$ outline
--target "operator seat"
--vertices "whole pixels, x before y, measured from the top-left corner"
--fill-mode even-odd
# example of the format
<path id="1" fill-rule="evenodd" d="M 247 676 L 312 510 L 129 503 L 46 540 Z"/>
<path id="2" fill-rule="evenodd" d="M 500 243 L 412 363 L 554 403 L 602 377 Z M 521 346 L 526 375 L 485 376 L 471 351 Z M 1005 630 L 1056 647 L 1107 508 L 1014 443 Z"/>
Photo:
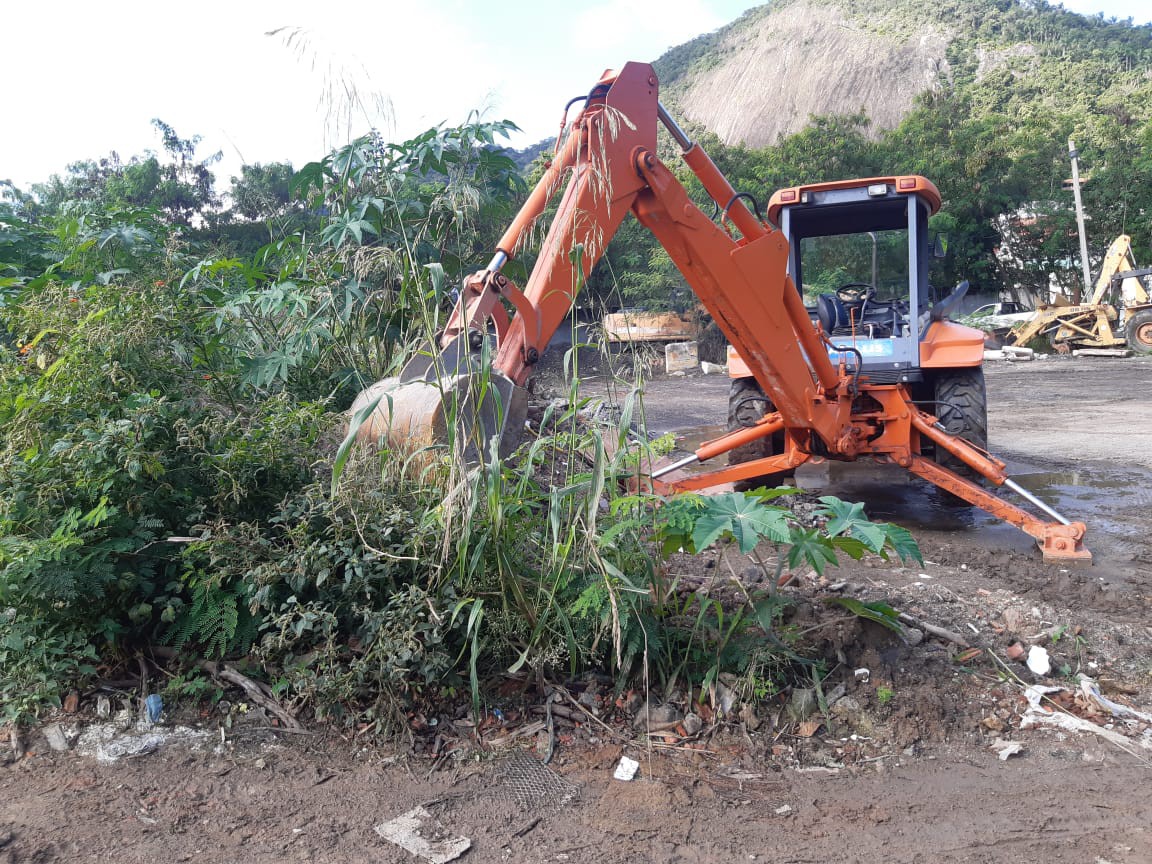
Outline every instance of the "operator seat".
<path id="1" fill-rule="evenodd" d="M 826 334 L 830 336 L 836 333 L 838 329 L 851 327 L 851 319 L 847 305 L 834 294 L 827 293 L 818 295 L 817 302 L 817 316 L 821 326 Z"/>

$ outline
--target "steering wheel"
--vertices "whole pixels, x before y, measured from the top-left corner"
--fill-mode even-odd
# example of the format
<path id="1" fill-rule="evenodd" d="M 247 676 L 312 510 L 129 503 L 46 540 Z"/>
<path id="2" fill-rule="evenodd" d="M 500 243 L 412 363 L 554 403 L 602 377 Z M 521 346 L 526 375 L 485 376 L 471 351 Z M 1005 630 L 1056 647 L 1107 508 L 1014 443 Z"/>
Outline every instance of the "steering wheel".
<path id="1" fill-rule="evenodd" d="M 875 294 L 875 289 L 868 283 L 855 282 L 845 284 L 837 288 L 835 293 L 838 299 L 846 303 L 855 303 L 869 299 Z"/>

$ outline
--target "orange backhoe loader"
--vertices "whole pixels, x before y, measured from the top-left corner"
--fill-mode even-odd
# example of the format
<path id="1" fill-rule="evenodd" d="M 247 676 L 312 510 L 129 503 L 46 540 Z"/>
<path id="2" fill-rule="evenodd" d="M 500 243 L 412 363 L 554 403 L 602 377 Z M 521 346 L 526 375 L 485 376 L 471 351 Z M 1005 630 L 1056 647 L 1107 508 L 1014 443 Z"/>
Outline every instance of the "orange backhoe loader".
<path id="1" fill-rule="evenodd" d="M 689 458 L 652 472 L 656 487 L 672 492 L 786 474 L 809 460 L 874 460 L 895 463 L 1035 537 L 1046 559 L 1090 561 L 1082 523 L 1070 522 L 1008 478 L 1004 463 L 983 450 L 986 421 L 982 371 L 983 333 L 946 320 L 967 287 L 927 308 L 928 218 L 941 204 L 936 187 L 920 176 L 895 176 L 797 187 L 776 192 L 763 219 L 752 196 L 737 191 L 659 103 L 657 77 L 648 64 L 629 63 L 618 72 L 607 72 L 591 90 L 543 176 L 500 241 L 488 267 L 465 279 L 459 300 L 436 344 L 409 363 L 399 377 L 379 382 L 360 396 L 358 406 L 379 402 L 359 436 L 410 449 L 455 440 L 461 458 L 473 460 L 492 446 L 509 453 L 518 440 L 528 402 L 525 385 L 548 342 L 571 307 L 583 274 L 590 271 L 629 212 L 655 234 L 745 364 L 733 388 L 737 419 L 728 433 L 703 445 Z M 534 268 L 523 291 L 502 273 L 560 186 L 566 185 Z M 667 129 L 715 206 L 710 218 L 656 155 L 658 123 Z M 989 492 L 971 478 L 1009 488 L 1046 516 L 1042 518 Z M 726 468 L 684 477 L 677 469 L 733 453 Z M 804 294 L 815 295 L 815 308 L 806 308 Z"/>

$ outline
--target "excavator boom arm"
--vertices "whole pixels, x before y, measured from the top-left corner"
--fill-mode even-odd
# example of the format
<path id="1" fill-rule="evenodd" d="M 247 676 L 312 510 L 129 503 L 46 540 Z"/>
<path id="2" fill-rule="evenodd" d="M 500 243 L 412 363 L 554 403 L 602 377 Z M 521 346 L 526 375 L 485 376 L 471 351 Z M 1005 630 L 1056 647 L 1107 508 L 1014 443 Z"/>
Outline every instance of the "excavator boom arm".
<path id="1" fill-rule="evenodd" d="M 585 274 L 591 270 L 630 210 L 658 238 L 730 341 L 745 356 L 765 391 L 773 393 L 782 416 L 791 428 L 816 428 L 823 436 L 835 436 L 842 424 L 824 400 L 841 382 L 787 273 L 787 243 L 781 234 L 756 218 L 703 150 L 676 125 L 658 101 L 656 78 L 647 64 L 628 63 L 618 75 L 607 74 L 597 85 L 555 158 L 500 241 L 493 269 L 498 269 L 523 243 L 566 174 L 569 180 L 523 295 L 537 314 L 516 316 L 499 347 L 493 366 L 520 386 L 571 308 Z M 725 216 L 743 237 L 737 239 L 710 219 L 691 201 L 685 188 L 656 156 L 656 121 L 666 125 L 683 150 L 684 159 Z"/>

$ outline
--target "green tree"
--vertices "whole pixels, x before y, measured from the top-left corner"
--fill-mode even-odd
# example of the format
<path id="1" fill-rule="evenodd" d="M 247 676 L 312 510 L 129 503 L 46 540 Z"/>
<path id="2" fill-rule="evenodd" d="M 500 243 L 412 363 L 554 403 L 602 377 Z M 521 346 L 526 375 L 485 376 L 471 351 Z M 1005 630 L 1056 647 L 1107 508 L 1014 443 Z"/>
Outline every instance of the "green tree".
<path id="1" fill-rule="evenodd" d="M 98 209 L 118 207 L 149 208 L 159 211 L 174 225 L 189 226 L 219 205 L 214 188 L 214 176 L 209 167 L 222 157 L 219 152 L 201 159 L 196 153 L 201 137 L 180 138 L 173 128 L 157 118 L 151 122 L 161 137 L 163 156 L 153 153 L 132 157 L 125 163 L 115 151 L 105 158 L 78 161 L 70 164 L 65 175 L 54 175 L 45 183 L 33 185 L 33 193 L 47 213 L 57 213 L 66 202 L 86 202 Z"/>

